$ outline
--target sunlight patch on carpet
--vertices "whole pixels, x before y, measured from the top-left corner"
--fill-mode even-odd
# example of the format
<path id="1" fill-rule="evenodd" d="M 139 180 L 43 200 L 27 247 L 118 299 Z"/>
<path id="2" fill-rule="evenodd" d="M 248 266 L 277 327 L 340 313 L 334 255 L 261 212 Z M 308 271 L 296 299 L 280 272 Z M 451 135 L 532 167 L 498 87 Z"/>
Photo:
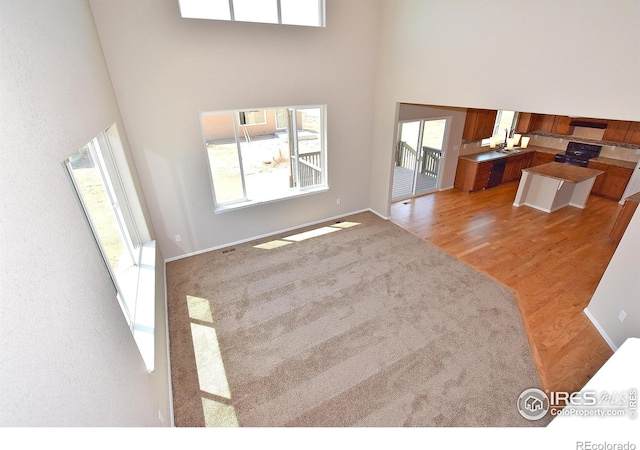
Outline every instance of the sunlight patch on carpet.
<path id="1" fill-rule="evenodd" d="M 213 323 L 213 319 L 211 310 L 209 302 L 207 299 L 196 297 L 191 296 L 187 296 L 188 309 L 190 318 L 193 319 L 199 320 L 204 322 Z"/>
<path id="2" fill-rule="evenodd" d="M 191 329 L 200 389 L 205 392 L 225 398 L 230 399 L 231 395 L 217 337 L 216 330 L 212 327 L 191 323 Z"/>
<path id="3" fill-rule="evenodd" d="M 350 228 L 361 224 L 358 222 L 354 222 L 344 221 L 346 222 L 341 222 L 331 225 L 332 227 L 343 228 Z"/>
<path id="4" fill-rule="evenodd" d="M 289 242 L 281 240 L 274 240 L 262 244 L 256 245 L 255 244 L 254 248 L 264 249 L 268 249 L 268 250 L 277 248 L 292 244 L 294 242 Z"/>
<path id="5" fill-rule="evenodd" d="M 205 398 L 202 398 L 202 403 L 206 427 L 239 427 L 239 423 L 237 417 L 234 407 L 217 401 Z"/>
<path id="6" fill-rule="evenodd" d="M 326 227 L 321 227 L 316 229 L 289 236 L 284 238 L 291 241 L 298 242 L 312 238 L 328 234 L 333 232 L 340 231 L 340 228 Z"/>

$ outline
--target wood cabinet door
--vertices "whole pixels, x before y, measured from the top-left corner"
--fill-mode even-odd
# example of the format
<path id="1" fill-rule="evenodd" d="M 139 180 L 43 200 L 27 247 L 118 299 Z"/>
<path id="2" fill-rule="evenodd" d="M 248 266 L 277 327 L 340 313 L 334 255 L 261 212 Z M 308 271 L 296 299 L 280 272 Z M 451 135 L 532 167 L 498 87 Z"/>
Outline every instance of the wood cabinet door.
<path id="1" fill-rule="evenodd" d="M 478 110 L 468 109 L 466 115 L 465 124 L 464 126 L 462 139 L 465 140 L 470 141 L 474 140 L 476 126 L 478 119 Z"/>
<path id="2" fill-rule="evenodd" d="M 536 151 L 534 155 L 533 160 L 531 164 L 531 166 L 535 166 L 548 163 L 554 161 L 555 155 L 550 153 Z"/>
<path id="3" fill-rule="evenodd" d="M 497 112 L 496 110 L 476 109 L 468 109 L 466 117 L 465 124 L 463 131 L 463 140 L 472 141 L 491 137 L 494 129 Z"/>
<path id="4" fill-rule="evenodd" d="M 607 176 L 606 172 L 609 167 L 609 165 L 592 161 L 589 161 L 588 168 L 604 171 L 606 173 L 597 176 L 591 191 L 592 194 L 597 195 L 602 195 L 603 188 L 605 183 L 605 180 Z"/>
<path id="5" fill-rule="evenodd" d="M 532 118 L 532 113 L 519 113 L 516 126 L 515 132 L 520 134 L 529 132 Z"/>
<path id="6" fill-rule="evenodd" d="M 523 155 L 523 158 L 522 169 L 530 168 L 532 164 L 535 156 L 535 152 L 528 152 Z M 520 178 L 521 174 L 519 174 Z"/>
<path id="7" fill-rule="evenodd" d="M 609 120 L 603 136 L 603 140 L 607 141 L 620 142 L 624 142 L 631 123 L 630 121 Z"/>
<path id="8" fill-rule="evenodd" d="M 554 120 L 554 115 L 533 114 L 531 122 L 530 131 L 539 131 L 551 133 L 552 131 Z"/>
<path id="9" fill-rule="evenodd" d="M 635 144 L 640 144 L 640 122 L 632 122 L 630 125 L 628 130 L 626 134 L 624 142 Z"/>
<path id="10" fill-rule="evenodd" d="M 485 161 L 487 162 L 477 163 L 477 169 L 475 173 L 475 178 L 473 186 L 471 191 L 476 191 L 481 190 L 486 188 L 488 184 L 492 166 L 494 161 Z"/>
<path id="11" fill-rule="evenodd" d="M 571 118 L 567 116 L 555 116 L 554 119 L 551 132 L 555 134 L 566 135 L 571 135 L 574 131 L 574 127 L 570 126 Z"/>
<path id="12" fill-rule="evenodd" d="M 606 173 L 606 177 L 600 195 L 607 198 L 617 201 L 620 200 L 631 177 L 633 170 L 627 168 L 615 166 L 608 166 Z"/>
<path id="13" fill-rule="evenodd" d="M 482 139 L 489 138 L 493 135 L 497 114 L 497 110 L 482 110 L 480 114 L 482 118 L 478 120 L 476 134 L 476 139 Z"/>

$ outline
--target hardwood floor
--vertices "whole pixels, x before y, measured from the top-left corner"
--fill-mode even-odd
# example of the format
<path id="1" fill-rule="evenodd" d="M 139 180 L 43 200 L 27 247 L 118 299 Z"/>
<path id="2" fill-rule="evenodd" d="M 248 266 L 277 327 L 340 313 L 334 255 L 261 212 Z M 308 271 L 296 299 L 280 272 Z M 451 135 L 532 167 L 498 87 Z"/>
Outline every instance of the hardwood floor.
<path id="1" fill-rule="evenodd" d="M 467 193 L 455 189 L 431 194 L 406 202 L 393 203 L 391 210 L 391 221 L 432 243 L 514 290 L 543 388 L 555 391 L 579 391 L 613 353 L 583 311 L 589 302 L 616 248 L 615 242 L 608 237 L 621 207 L 617 202 L 590 195 L 585 210 L 567 207 L 550 214 L 524 206 L 517 208 L 512 206 L 518 183 L 513 182 L 479 192 Z"/>

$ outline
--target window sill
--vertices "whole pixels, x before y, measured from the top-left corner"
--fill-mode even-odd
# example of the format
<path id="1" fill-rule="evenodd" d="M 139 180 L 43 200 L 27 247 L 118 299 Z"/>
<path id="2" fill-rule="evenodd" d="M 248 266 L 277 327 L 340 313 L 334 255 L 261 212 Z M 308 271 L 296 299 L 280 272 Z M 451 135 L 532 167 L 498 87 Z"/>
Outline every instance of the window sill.
<path id="1" fill-rule="evenodd" d="M 293 192 L 285 196 L 267 200 L 262 200 L 244 201 L 235 203 L 216 206 L 214 213 L 216 214 L 229 212 L 254 206 L 266 204 L 314 194 L 329 191 L 329 186 L 321 186 L 317 187 Z"/>
<path id="2" fill-rule="evenodd" d="M 155 308 L 156 298 L 155 291 L 156 279 L 155 275 L 156 271 L 156 242 L 152 241 L 143 244 L 138 279 L 138 286 L 136 300 L 136 307 L 132 332 L 137 345 L 149 373 L 153 372 L 155 368 Z"/>

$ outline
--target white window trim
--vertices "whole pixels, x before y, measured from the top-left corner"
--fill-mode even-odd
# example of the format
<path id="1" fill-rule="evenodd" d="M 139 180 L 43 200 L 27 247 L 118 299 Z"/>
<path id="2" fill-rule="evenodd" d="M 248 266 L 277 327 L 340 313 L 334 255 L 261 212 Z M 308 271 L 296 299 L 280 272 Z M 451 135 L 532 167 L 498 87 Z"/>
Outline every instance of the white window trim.
<path id="1" fill-rule="evenodd" d="M 313 105 L 280 106 L 274 107 L 219 111 L 199 112 L 199 119 L 209 175 L 210 184 L 214 201 L 214 213 L 218 214 L 250 207 L 258 205 L 262 205 L 328 191 L 329 190 L 328 165 L 328 156 L 326 130 L 326 105 L 317 104 Z M 294 111 L 308 109 L 319 108 L 321 115 L 321 128 L 319 133 L 321 141 L 322 169 L 322 184 L 306 187 L 293 188 L 288 192 L 274 198 L 260 199 L 249 199 L 232 202 L 218 203 L 216 198 L 215 185 L 211 168 L 211 164 L 203 124 L 203 117 L 210 115 L 232 115 L 234 122 L 234 132 L 237 133 L 237 123 L 238 111 L 261 110 L 294 109 Z M 244 190 L 245 179 L 241 156 L 239 155 L 240 170 Z M 294 138 L 297 142 L 297 128 L 294 124 Z M 236 142 L 238 138 L 236 135 Z"/>
<path id="2" fill-rule="evenodd" d="M 282 13 L 281 0 L 277 0 L 277 22 L 247 22 L 236 20 L 235 16 L 233 0 L 228 0 L 229 4 L 229 19 L 223 18 L 212 18 L 199 15 L 186 15 L 189 7 L 185 5 L 195 0 L 178 0 L 181 17 L 187 19 L 193 19 L 216 20 L 247 23 L 261 23 L 281 25 L 313 27 L 318 28 L 326 27 L 326 0 L 318 0 L 318 18 L 319 24 L 315 25 L 288 23 L 282 23 Z"/>
<path id="3" fill-rule="evenodd" d="M 146 223 L 140 223 L 139 218 L 133 210 L 141 210 L 136 192 L 127 188 L 128 183 L 122 181 L 124 177 L 129 182 L 130 174 L 128 165 L 122 163 L 126 160 L 121 143 L 115 123 L 96 138 L 103 139 L 115 173 L 108 173 L 107 177 L 110 183 L 117 183 L 123 197 L 116 199 L 126 205 L 129 220 L 124 220 L 129 224 L 126 233 L 133 234 L 139 246 L 135 247 L 134 258 L 135 265 L 124 271 L 125 275 L 116 277 L 112 270 L 94 230 L 94 226 L 70 167 L 69 158 L 63 164 L 79 202 L 97 248 L 101 255 L 107 271 L 116 291 L 116 298 L 120 306 L 148 372 L 152 373 L 155 369 L 155 323 L 156 283 L 155 279 L 156 259 L 156 241 L 148 239 L 144 242 L 139 236 L 149 237 Z M 99 169 L 102 173 L 107 165 L 100 154 Z M 126 302 L 123 297 L 124 291 L 135 297 Z M 131 312 L 127 304 L 134 305 Z"/>

